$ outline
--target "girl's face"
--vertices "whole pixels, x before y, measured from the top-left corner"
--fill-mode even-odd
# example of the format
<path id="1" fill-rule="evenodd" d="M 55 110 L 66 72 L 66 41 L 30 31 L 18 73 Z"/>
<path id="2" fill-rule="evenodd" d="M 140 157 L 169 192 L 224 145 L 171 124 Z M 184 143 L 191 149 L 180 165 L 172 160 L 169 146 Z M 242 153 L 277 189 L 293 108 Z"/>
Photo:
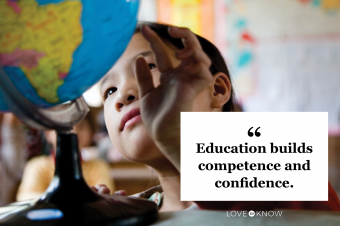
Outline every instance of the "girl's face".
<path id="1" fill-rule="evenodd" d="M 160 84 L 160 73 L 155 64 L 154 55 L 148 43 L 144 38 L 140 32 L 133 35 L 133 36 L 126 50 L 117 62 L 103 78 L 101 84 L 100 92 L 104 102 L 104 114 L 107 128 L 111 139 L 114 145 L 123 156 L 132 161 L 140 162 L 148 164 L 152 164 L 165 158 L 163 154 L 158 149 L 148 134 L 145 127 L 142 122 L 139 109 L 140 103 L 138 89 L 138 84 L 135 75 L 135 60 L 140 54 L 144 57 L 150 68 L 152 74 L 155 87 Z M 206 89 L 194 100 L 193 111 L 211 111 L 209 104 L 210 89 Z M 174 66 L 178 66 L 181 62 L 175 56 L 175 51 L 167 46 L 166 50 L 171 59 Z"/>

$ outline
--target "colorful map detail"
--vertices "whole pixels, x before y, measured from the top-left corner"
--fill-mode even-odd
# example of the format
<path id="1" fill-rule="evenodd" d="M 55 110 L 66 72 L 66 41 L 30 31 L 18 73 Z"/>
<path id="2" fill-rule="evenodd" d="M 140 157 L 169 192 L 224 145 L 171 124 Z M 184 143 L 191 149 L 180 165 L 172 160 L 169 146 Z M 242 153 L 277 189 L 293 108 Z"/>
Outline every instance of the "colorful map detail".
<path id="1" fill-rule="evenodd" d="M 57 92 L 58 88 L 62 85 L 70 70 L 73 60 L 73 56 L 74 52 L 82 42 L 83 34 L 81 23 L 82 5 L 81 1 L 66 1 L 44 5 L 39 5 L 36 0 L 26 0 L 22 1 L 6 0 L 0 0 L 0 63 L 6 71 L 6 67 L 20 69 L 23 74 L 25 74 L 29 82 L 36 91 L 38 95 L 49 103 L 56 103 L 60 101 Z"/>
<path id="2" fill-rule="evenodd" d="M 9 95 L 16 95 L 20 99 L 25 98 L 35 105 L 40 108 L 48 108 L 78 98 L 88 89 L 101 79 L 118 59 L 124 51 L 134 33 L 138 14 L 139 0 L 97 0 L 0 0 L 0 78 L 1 82 L 0 91 L 0 112 L 14 111 L 15 105 Z M 8 89 L 11 81 L 17 90 Z M 15 91 L 19 91 L 20 95 Z"/>
<path id="3" fill-rule="evenodd" d="M 7 2 L 8 6 L 12 7 L 13 9 L 16 13 L 20 13 L 21 11 L 20 6 L 19 8 L 18 4 L 16 0 L 8 0 Z"/>
<path id="4" fill-rule="evenodd" d="M 39 59 L 45 56 L 45 53 L 39 53 L 34 50 L 25 50 L 17 49 L 13 52 L 0 54 L 0 64 L 3 66 L 13 66 L 18 67 L 23 66 L 29 70 L 33 69 L 39 66 Z"/>

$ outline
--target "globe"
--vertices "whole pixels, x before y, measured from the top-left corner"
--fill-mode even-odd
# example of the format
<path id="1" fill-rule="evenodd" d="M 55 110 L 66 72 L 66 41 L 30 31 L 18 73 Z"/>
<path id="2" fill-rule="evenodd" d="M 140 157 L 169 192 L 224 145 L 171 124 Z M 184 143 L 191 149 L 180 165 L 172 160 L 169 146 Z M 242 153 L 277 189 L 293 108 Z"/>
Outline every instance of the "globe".
<path id="1" fill-rule="evenodd" d="M 18 90 L 33 103 L 41 107 L 50 107 L 77 98 L 98 81 L 113 65 L 123 52 L 134 32 L 137 19 L 139 0 L 98 0 L 94 1 L 88 0 L 0 0 L 0 64 L 4 71 Z M 10 111 L 9 107 L 5 103 L 6 95 L 0 95 L 0 111 Z"/>

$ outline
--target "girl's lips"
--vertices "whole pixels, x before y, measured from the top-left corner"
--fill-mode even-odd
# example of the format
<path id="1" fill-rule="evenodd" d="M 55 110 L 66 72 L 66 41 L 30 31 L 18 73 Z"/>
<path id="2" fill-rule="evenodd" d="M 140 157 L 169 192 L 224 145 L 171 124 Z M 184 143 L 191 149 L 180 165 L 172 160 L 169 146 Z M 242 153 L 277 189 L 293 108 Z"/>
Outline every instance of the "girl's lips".
<path id="1" fill-rule="evenodd" d="M 131 126 L 133 124 L 141 120 L 140 110 L 139 108 L 136 108 L 132 109 L 124 115 L 122 119 L 121 118 L 120 131 L 122 131 L 126 128 Z"/>
<path id="2" fill-rule="evenodd" d="M 125 123 L 125 126 L 123 130 L 127 129 L 128 128 L 134 124 L 135 123 L 139 121 L 141 121 L 141 115 L 138 115 L 134 117 L 129 120 Z"/>

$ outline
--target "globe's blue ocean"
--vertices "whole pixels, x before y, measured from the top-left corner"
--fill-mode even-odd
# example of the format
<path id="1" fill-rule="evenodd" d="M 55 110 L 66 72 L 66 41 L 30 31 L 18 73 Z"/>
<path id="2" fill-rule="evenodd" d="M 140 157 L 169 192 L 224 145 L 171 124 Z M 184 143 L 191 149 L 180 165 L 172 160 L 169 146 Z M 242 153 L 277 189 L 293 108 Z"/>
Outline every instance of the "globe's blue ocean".
<path id="1" fill-rule="evenodd" d="M 80 24 L 81 23 L 83 30 L 83 41 L 73 54 L 73 61 L 70 71 L 64 80 L 64 84 L 60 86 L 57 92 L 60 102 L 52 104 L 40 97 L 35 90 L 20 68 L 16 67 L 3 67 L 4 71 L 15 85 L 18 90 L 32 102 L 37 105 L 43 107 L 48 107 L 57 104 L 76 99 L 80 96 L 93 85 L 100 80 L 119 58 L 125 49 L 134 32 L 137 19 L 139 0 L 101 0 L 96 1 L 82 0 L 83 5 Z M 10 110 L 10 106 L 6 106 L 4 102 L 6 95 L 0 94 L 0 111 L 6 111 Z M 36 0 L 41 5 L 61 2 L 64 0 Z"/>

